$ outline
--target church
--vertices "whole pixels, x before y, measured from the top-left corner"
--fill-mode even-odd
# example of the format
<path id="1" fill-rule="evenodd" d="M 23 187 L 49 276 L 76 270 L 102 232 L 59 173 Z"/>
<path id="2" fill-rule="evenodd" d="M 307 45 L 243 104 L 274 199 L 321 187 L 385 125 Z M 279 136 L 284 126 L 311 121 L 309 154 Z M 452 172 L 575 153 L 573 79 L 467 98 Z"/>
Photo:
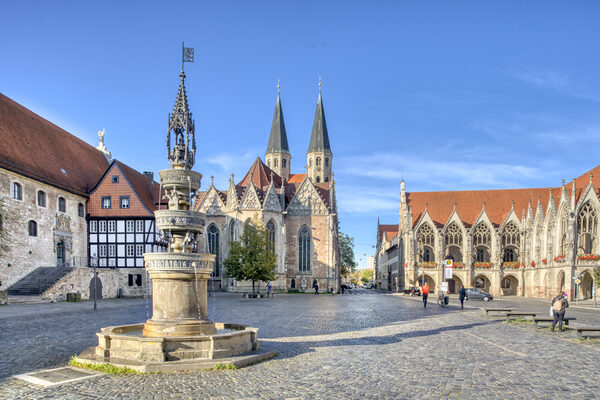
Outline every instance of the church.
<path id="1" fill-rule="evenodd" d="M 338 290 L 339 265 L 338 222 L 333 165 L 333 155 L 330 144 L 320 88 L 305 161 L 301 159 L 307 173 L 292 173 L 292 156 L 289 149 L 280 95 L 278 94 L 264 161 L 258 157 L 241 180 L 235 182 L 233 174 L 226 189 L 218 190 L 211 181 L 208 190 L 198 193 L 194 209 L 207 215 L 205 235 L 209 252 L 216 255 L 215 269 L 209 283 L 209 290 L 248 291 L 252 285 L 248 282 L 238 282 L 228 277 L 223 264 L 228 255 L 231 242 L 239 239 L 245 223 L 256 215 L 265 223 L 277 260 L 277 280 L 271 283 L 275 292 L 312 290 L 314 283 L 318 284 L 320 290 L 329 292 Z"/>
<path id="2" fill-rule="evenodd" d="M 418 286 L 427 281 L 434 291 L 445 281 L 442 265 L 444 259 L 450 257 L 454 260 L 452 278 L 447 280 L 450 293 L 458 291 L 461 286 L 479 288 L 496 296 L 511 295 L 551 299 L 561 290 L 566 292 L 570 299 L 587 299 L 593 296 L 594 272 L 600 264 L 600 246 L 598 234 L 598 217 L 600 210 L 600 165 L 567 183 L 563 181 L 557 187 L 468 191 L 407 192 L 405 181 L 401 181 L 399 225 L 378 225 L 377 250 L 377 285 L 390 291 L 410 286 Z"/>

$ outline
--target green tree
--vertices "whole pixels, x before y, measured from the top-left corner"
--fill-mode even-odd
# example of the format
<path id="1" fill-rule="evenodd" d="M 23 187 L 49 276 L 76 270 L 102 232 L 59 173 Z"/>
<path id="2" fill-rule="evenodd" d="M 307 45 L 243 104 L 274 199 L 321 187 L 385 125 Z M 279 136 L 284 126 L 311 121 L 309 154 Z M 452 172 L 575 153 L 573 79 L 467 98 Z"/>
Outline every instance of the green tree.
<path id="1" fill-rule="evenodd" d="M 596 286 L 596 287 L 600 288 L 600 267 L 596 267 L 594 270 L 594 282 Z"/>
<path id="2" fill-rule="evenodd" d="M 355 260 L 354 251 L 354 239 L 346 234 L 340 233 L 338 237 L 339 246 L 340 252 L 340 274 L 343 276 L 348 276 L 348 274 L 352 273 L 356 267 L 357 264 Z"/>
<path id="3" fill-rule="evenodd" d="M 247 280 L 252 281 L 252 293 L 255 294 L 255 281 L 270 281 L 276 279 L 275 269 L 276 267 L 276 258 L 271 244 L 269 241 L 268 232 L 263 222 L 256 215 L 244 225 L 244 229 L 239 241 L 230 242 L 230 253 L 228 258 L 223 262 L 229 276 L 239 280 Z"/>
<path id="4" fill-rule="evenodd" d="M 373 278 L 373 271 L 370 269 L 365 269 L 361 270 L 361 278 L 360 278 L 363 284 L 365 284 L 372 280 Z"/>

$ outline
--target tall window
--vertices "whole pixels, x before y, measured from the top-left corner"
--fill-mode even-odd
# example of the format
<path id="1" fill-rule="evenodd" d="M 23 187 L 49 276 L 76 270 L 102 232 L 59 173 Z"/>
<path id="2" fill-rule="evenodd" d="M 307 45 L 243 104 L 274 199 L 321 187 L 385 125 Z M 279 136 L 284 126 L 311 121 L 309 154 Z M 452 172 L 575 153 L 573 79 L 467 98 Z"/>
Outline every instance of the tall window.
<path id="1" fill-rule="evenodd" d="M 97 232 L 97 227 L 98 221 L 90 221 L 89 224 L 89 228 L 90 232 L 94 233 Z"/>
<path id="2" fill-rule="evenodd" d="M 114 244 L 109 244 L 108 247 L 108 256 L 111 257 L 115 257 L 116 255 L 116 245 Z"/>
<path id="3" fill-rule="evenodd" d="M 110 209 L 111 207 L 111 196 L 102 196 L 101 202 L 103 210 L 104 209 Z"/>
<path id="4" fill-rule="evenodd" d="M 236 240 L 235 235 L 235 222 L 232 220 L 230 223 L 229 227 L 229 231 L 230 241 L 234 241 Z"/>
<path id="5" fill-rule="evenodd" d="M 512 221 L 505 226 L 502 236 L 503 261 L 508 262 L 512 262 L 517 261 L 518 257 L 520 241 L 520 235 L 519 230 L 516 225 Z"/>
<path id="6" fill-rule="evenodd" d="M 80 217 L 84 217 L 84 205 L 81 203 L 79 203 L 78 206 L 78 216 Z"/>
<path id="7" fill-rule="evenodd" d="M 490 260 L 491 238 L 491 234 L 489 229 L 484 223 L 480 223 L 474 230 L 473 235 L 473 244 L 476 261 L 481 262 L 489 262 Z"/>
<path id="8" fill-rule="evenodd" d="M 37 192 L 37 200 L 38 206 L 42 207 L 46 207 L 46 194 L 45 192 L 40 190 L 40 191 Z"/>
<path id="9" fill-rule="evenodd" d="M 311 250 L 311 237 L 310 232 L 307 226 L 303 226 L 299 232 L 298 241 L 299 271 L 302 272 L 309 272 L 311 268 L 311 256 L 310 258 Z"/>
<path id="10" fill-rule="evenodd" d="M 270 250 L 274 253 L 275 251 L 275 223 L 271 220 L 270 219 L 266 226 L 268 233 L 268 238 Z"/>
<path id="11" fill-rule="evenodd" d="M 59 197 L 58 200 L 58 210 L 62 212 L 66 212 L 66 201 L 63 197 Z"/>
<path id="12" fill-rule="evenodd" d="M 108 221 L 108 232 L 110 233 L 114 233 L 116 230 L 116 221 L 112 220 L 113 221 Z"/>
<path id="13" fill-rule="evenodd" d="M 142 220 L 138 220 L 135 222 L 136 226 L 136 231 L 139 232 L 144 232 L 144 221 Z"/>
<path id="14" fill-rule="evenodd" d="M 284 157 L 284 159 L 282 159 L 282 168 L 286 168 L 287 166 L 287 161 Z"/>
<path id="15" fill-rule="evenodd" d="M 128 244 L 126 247 L 126 251 L 127 257 L 133 257 L 135 254 L 135 249 L 133 244 Z"/>
<path id="16" fill-rule="evenodd" d="M 104 233 L 106 232 L 107 228 L 107 221 L 103 220 L 101 221 L 99 221 L 99 232 Z"/>
<path id="17" fill-rule="evenodd" d="M 321 159 L 322 158 L 318 157 L 316 159 L 316 166 L 320 166 L 321 164 Z"/>
<path id="18" fill-rule="evenodd" d="M 316 182 L 319 183 L 320 183 L 320 176 L 317 176 L 316 178 Z"/>
<path id="19" fill-rule="evenodd" d="M 444 239 L 446 247 L 447 254 L 453 257 L 454 261 L 458 262 L 462 262 L 462 249 L 463 237 L 462 232 L 459 226 L 453 221 L 448 227 L 445 234 Z"/>
<path id="20" fill-rule="evenodd" d="M 274 167 L 278 167 L 278 159 L 275 159 L 274 162 Z"/>
<path id="21" fill-rule="evenodd" d="M 325 158 L 325 167 L 328 167 L 329 165 L 329 158 Z"/>
<path id="22" fill-rule="evenodd" d="M 28 228 L 29 236 L 37 236 L 37 224 L 35 221 L 31 220 L 28 223 Z"/>
<path id="23" fill-rule="evenodd" d="M 417 251 L 421 258 L 421 261 L 435 261 L 434 253 L 433 250 L 435 242 L 435 238 L 433 230 L 429 224 L 423 224 L 419 229 L 417 236 Z"/>
<path id="24" fill-rule="evenodd" d="M 102 257 L 106 257 L 107 251 L 107 246 L 105 245 L 99 245 L 99 256 Z"/>
<path id="25" fill-rule="evenodd" d="M 136 221 L 131 220 L 127 220 L 126 223 L 126 231 L 129 233 L 134 232 L 135 222 Z"/>
<path id="26" fill-rule="evenodd" d="M 564 256 L 567 252 L 567 239 L 568 223 L 566 210 L 563 207 L 563 212 L 561 212 L 560 221 L 560 253 Z"/>
<path id="27" fill-rule="evenodd" d="M 120 196 L 120 208 L 125 209 L 131 208 L 130 207 L 130 197 L 128 196 Z"/>
<path id="28" fill-rule="evenodd" d="M 588 201 L 582 208 L 578 215 L 578 248 L 583 250 L 584 254 L 591 254 L 596 251 L 598 218 L 596 211 Z"/>
<path id="29" fill-rule="evenodd" d="M 12 197 L 17 200 L 21 200 L 23 199 L 22 188 L 20 184 L 16 182 L 14 182 L 12 187 L 13 189 Z"/>
<path id="30" fill-rule="evenodd" d="M 142 244 L 136 244 L 136 256 L 138 257 L 142 257 L 144 252 L 144 245 Z"/>
<path id="31" fill-rule="evenodd" d="M 220 253 L 219 238 L 219 229 L 215 224 L 211 224 L 208 229 L 208 237 L 209 253 L 216 255 L 215 264 L 214 276 L 220 276 L 219 269 L 220 271 L 219 264 Z"/>

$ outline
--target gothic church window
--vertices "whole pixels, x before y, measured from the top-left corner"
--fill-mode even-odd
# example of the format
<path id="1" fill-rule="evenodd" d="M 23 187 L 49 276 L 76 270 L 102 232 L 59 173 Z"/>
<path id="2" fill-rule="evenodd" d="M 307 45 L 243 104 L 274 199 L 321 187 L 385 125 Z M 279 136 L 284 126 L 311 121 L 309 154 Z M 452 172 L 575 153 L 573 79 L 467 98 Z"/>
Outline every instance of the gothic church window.
<path id="1" fill-rule="evenodd" d="M 316 182 L 319 183 L 320 183 L 320 176 L 317 176 L 316 178 Z"/>
<path id="2" fill-rule="evenodd" d="M 230 223 L 229 227 L 229 231 L 230 241 L 234 241 L 236 240 L 235 235 L 235 222 L 232 220 Z"/>
<path id="3" fill-rule="evenodd" d="M 266 226 L 268 233 L 268 244 L 270 249 L 274 254 L 275 250 L 275 223 L 271 220 L 270 219 Z"/>
<path id="4" fill-rule="evenodd" d="M 317 167 L 321 165 L 321 159 L 322 158 L 318 157 L 316 159 L 316 165 Z"/>
<path id="5" fill-rule="evenodd" d="M 488 227 L 484 223 L 480 223 L 474 230 L 473 235 L 473 244 L 475 256 L 477 262 L 489 262 L 490 258 L 491 240 L 491 233 Z"/>
<path id="6" fill-rule="evenodd" d="M 588 202 L 582 208 L 578 216 L 578 248 L 583 250 L 584 254 L 591 254 L 596 250 L 595 245 L 597 241 L 597 231 L 598 219 L 596 211 L 592 205 Z"/>
<path id="7" fill-rule="evenodd" d="M 462 249 L 463 237 L 462 232 L 458 225 L 453 221 L 448 227 L 445 234 L 444 239 L 446 247 L 447 254 L 453 257 L 454 261 L 458 262 L 462 262 Z"/>
<path id="8" fill-rule="evenodd" d="M 274 162 L 274 167 L 278 167 L 278 159 L 275 159 Z"/>
<path id="9" fill-rule="evenodd" d="M 284 170 L 287 166 L 287 161 L 286 159 L 282 159 L 282 168 L 284 168 Z"/>
<path id="10" fill-rule="evenodd" d="M 512 222 L 509 222 L 505 227 L 502 234 L 502 240 L 503 262 L 512 262 L 517 261 L 518 257 L 519 248 L 520 242 L 520 235 L 518 227 Z"/>
<path id="11" fill-rule="evenodd" d="M 37 224 L 35 221 L 31 220 L 28 223 L 28 228 L 29 236 L 37 236 Z"/>
<path id="12" fill-rule="evenodd" d="M 42 207 L 46 207 L 46 194 L 45 192 L 40 190 L 39 192 L 38 190 L 37 196 L 38 206 Z"/>
<path id="13" fill-rule="evenodd" d="M 434 253 L 433 250 L 435 242 L 434 232 L 430 225 L 424 223 L 419 229 L 417 235 L 417 251 L 422 261 L 435 261 Z"/>
<path id="14" fill-rule="evenodd" d="M 219 276 L 219 260 L 220 256 L 219 235 L 219 229 L 215 224 L 211 224 L 208 229 L 208 237 L 209 253 L 216 255 L 215 263 L 214 276 Z"/>
<path id="15" fill-rule="evenodd" d="M 58 200 L 58 210 L 62 212 L 66 212 L 66 201 L 63 197 L 59 197 Z"/>
<path id="16" fill-rule="evenodd" d="M 298 253 L 299 261 L 298 266 L 300 272 L 309 272 L 311 268 L 311 259 L 310 255 L 311 251 L 311 237 L 310 232 L 307 226 L 303 226 L 299 232 L 298 241 Z"/>
<path id="17" fill-rule="evenodd" d="M 14 182 L 13 185 L 13 191 L 12 195 L 13 199 L 20 200 L 22 200 L 23 199 L 22 188 L 20 184 L 16 182 Z"/>

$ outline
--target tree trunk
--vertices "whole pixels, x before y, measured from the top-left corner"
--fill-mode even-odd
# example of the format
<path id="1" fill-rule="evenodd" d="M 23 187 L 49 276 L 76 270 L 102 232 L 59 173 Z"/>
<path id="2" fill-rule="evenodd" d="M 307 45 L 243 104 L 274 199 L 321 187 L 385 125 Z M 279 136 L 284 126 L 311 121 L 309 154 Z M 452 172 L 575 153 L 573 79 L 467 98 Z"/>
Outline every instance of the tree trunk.
<path id="1" fill-rule="evenodd" d="M 255 282 L 256 281 L 252 280 L 252 288 L 253 292 L 252 290 L 253 296 L 255 293 Z"/>

